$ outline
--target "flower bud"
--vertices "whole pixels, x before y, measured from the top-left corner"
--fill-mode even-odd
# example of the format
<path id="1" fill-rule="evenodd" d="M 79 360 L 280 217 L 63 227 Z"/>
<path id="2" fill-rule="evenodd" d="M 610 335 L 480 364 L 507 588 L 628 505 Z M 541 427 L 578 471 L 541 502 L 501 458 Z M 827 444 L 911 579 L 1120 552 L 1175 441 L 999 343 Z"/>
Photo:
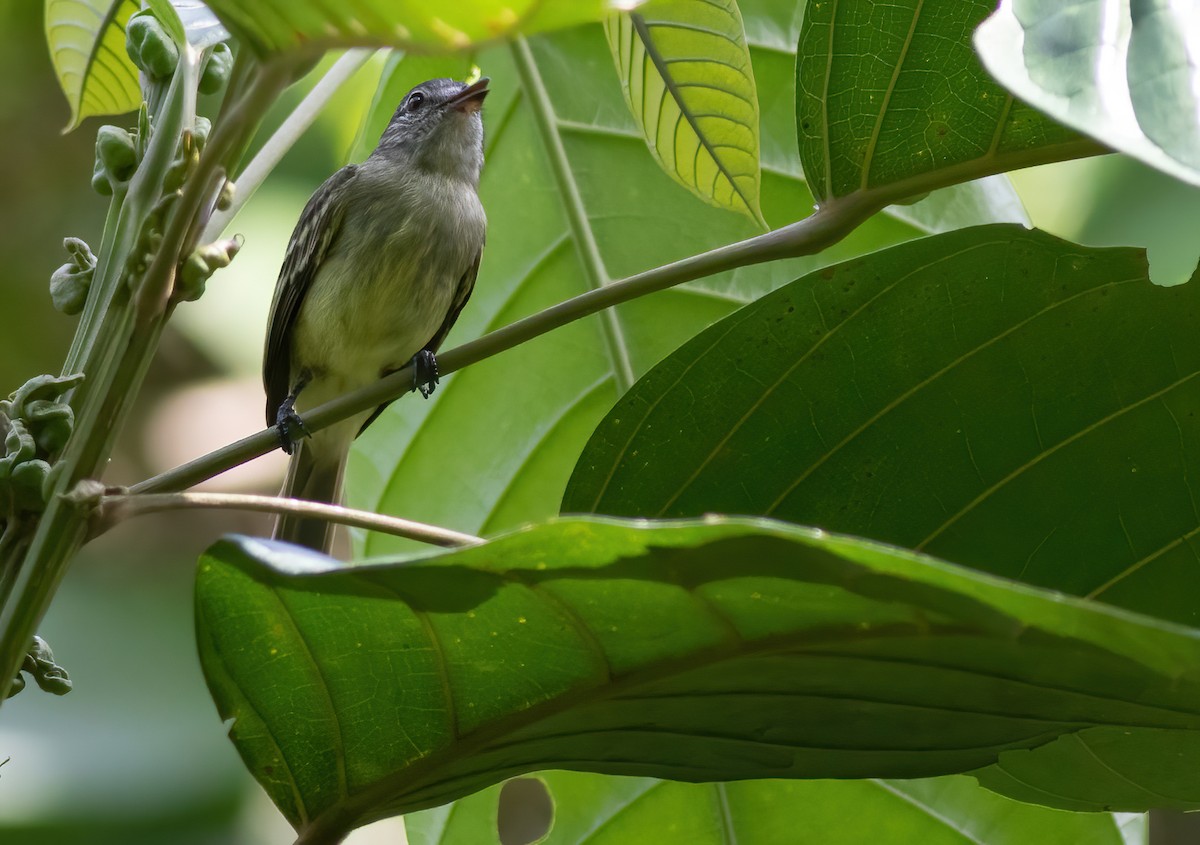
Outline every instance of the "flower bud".
<path id="1" fill-rule="evenodd" d="M 226 84 L 230 76 L 233 64 L 233 54 L 227 43 L 219 43 L 213 48 L 204 65 L 198 85 L 199 91 L 204 94 L 214 94 L 219 92 Z"/>
<path id="2" fill-rule="evenodd" d="M 152 14 L 144 12 L 135 15 L 128 21 L 126 29 L 126 48 L 129 56 L 136 66 L 152 79 L 160 79 L 169 78 L 174 72 L 179 60 L 178 48 L 163 26 Z"/>
<path id="3" fill-rule="evenodd" d="M 133 137 L 128 131 L 112 125 L 104 125 L 98 130 L 95 151 L 95 159 L 92 183 L 94 190 L 103 195 L 111 195 L 116 186 L 127 183 L 137 168 L 137 156 Z"/>

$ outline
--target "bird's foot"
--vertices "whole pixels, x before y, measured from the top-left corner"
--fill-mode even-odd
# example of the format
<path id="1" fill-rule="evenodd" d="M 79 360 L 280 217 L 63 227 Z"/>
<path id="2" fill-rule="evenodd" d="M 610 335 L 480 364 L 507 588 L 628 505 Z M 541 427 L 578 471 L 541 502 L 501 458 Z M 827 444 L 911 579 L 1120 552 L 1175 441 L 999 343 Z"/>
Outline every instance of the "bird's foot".
<path id="1" fill-rule="evenodd" d="M 413 379 L 413 391 L 419 391 L 424 398 L 428 399 L 440 382 L 437 360 L 433 352 L 427 349 L 423 349 L 414 355 L 412 361 L 414 374 Z"/>
<path id="2" fill-rule="evenodd" d="M 294 394 L 284 400 L 277 411 L 276 428 L 282 450 L 289 455 L 293 454 L 297 442 L 303 437 L 309 437 L 310 435 L 301 418 L 294 409 L 296 398 Z"/>

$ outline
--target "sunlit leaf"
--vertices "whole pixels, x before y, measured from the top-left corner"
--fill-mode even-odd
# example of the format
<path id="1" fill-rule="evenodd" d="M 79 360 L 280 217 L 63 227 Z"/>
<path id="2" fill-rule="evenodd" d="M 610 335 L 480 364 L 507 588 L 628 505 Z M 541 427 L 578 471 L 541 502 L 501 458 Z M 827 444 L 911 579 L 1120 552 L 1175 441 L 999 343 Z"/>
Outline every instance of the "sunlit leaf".
<path id="1" fill-rule="evenodd" d="M 1093 845 L 1146 845 L 1146 820 L 1130 823 L 1130 817 L 1100 813 L 1070 813 L 1004 799 L 959 775 L 911 780 L 744 780 L 726 784 L 685 784 L 649 778 L 622 778 L 576 772 L 547 772 L 535 776 L 550 794 L 554 815 L 551 830 L 538 845 L 620 845 L 637 842 L 776 845 L 796 839 L 796 831 L 804 831 L 804 841 L 853 845 L 874 839 L 887 828 L 887 845 L 1058 845 L 1066 842 Z M 502 787 L 496 786 L 450 804 L 403 816 L 410 845 L 501 845 L 496 818 Z M 514 815 L 527 808 L 511 807 Z"/>
<path id="2" fill-rule="evenodd" d="M 57 76 L 71 109 L 71 117 L 65 131 L 73 129 L 89 116 L 120 114 L 136 109 L 142 102 L 137 70 L 127 56 L 125 48 L 125 23 L 141 7 L 135 0 L 45 0 L 45 29 L 51 59 Z"/>
<path id="3" fill-rule="evenodd" d="M 290 0 L 285 4 L 267 4 L 237 0 L 208 0 L 208 4 L 241 42 L 260 54 L 300 51 L 307 52 L 355 46 L 397 46 L 416 51 L 449 52 L 518 35 L 563 28 L 601 19 L 616 3 L 612 0 L 455 0 L 451 2 L 433 2 L 381 0 L 342 0 L 336 4 L 317 0 Z"/>
<path id="4" fill-rule="evenodd" d="M 549 835 L 537 841 L 542 845 L 621 845 L 632 842 L 738 843 L 742 845 L 775 845 L 796 840 L 796 831 L 803 830 L 803 841 L 848 845 L 872 841 L 885 829 L 889 841 L 933 845 L 1060 845 L 1067 842 L 1094 845 L 1146 845 L 1145 824 L 1126 825 L 1125 820 L 1109 814 L 1063 812 L 1007 799 L 981 788 L 968 777 L 950 776 L 935 779 L 838 781 L 767 780 L 709 784 L 695 784 L 557 771 L 537 775 L 553 802 L 554 817 Z M 449 805 L 405 816 L 410 845 L 498 845 L 497 808 L 501 787 L 493 787 Z"/>
<path id="5" fill-rule="evenodd" d="M 628 105 L 650 149 L 664 170 L 683 186 L 713 205 L 739 211 L 761 221 L 759 206 L 759 108 L 753 68 L 740 13 L 735 0 L 672 0 L 652 4 L 643 11 L 611 14 L 606 21 L 606 33 Z"/>
<path id="6" fill-rule="evenodd" d="M 976 40 L 980 55 L 988 70 L 1015 94 L 1057 120 L 1191 184 L 1200 184 L 1200 40 L 1200 4 L 1162 0 L 1113 0 L 1005 0 L 978 29 Z"/>

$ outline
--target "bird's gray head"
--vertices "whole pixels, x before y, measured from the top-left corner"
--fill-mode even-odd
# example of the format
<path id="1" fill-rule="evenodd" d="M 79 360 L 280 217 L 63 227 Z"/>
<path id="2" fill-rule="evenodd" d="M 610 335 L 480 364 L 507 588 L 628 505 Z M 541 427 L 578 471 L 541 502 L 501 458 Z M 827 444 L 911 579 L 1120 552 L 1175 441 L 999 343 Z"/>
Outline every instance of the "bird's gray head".
<path id="1" fill-rule="evenodd" d="M 446 78 L 430 80 L 414 87 L 401 101 L 372 156 L 457 178 L 477 184 L 483 161 L 483 130 L 480 110 L 487 94 L 489 79 L 485 77 L 470 85 Z"/>

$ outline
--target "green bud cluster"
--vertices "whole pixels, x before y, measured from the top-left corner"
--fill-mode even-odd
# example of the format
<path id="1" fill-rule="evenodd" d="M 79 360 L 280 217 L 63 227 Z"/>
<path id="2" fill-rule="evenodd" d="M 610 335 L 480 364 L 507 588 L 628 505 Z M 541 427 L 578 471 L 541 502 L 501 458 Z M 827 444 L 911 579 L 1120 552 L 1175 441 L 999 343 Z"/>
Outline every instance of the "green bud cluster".
<path id="1" fill-rule="evenodd" d="M 179 48 L 161 23 L 150 10 L 144 10 L 130 18 L 126 28 L 126 51 L 133 62 L 151 81 L 161 81 L 171 77 L 179 63 Z M 229 80 L 233 65 L 233 54 L 228 44 L 218 43 L 206 56 L 201 67 L 198 88 L 202 94 L 214 94 L 219 92 Z"/>
<path id="2" fill-rule="evenodd" d="M 78 314 L 83 309 L 92 280 L 97 260 L 87 244 L 79 238 L 69 237 L 64 240 L 64 246 L 71 260 L 62 265 L 52 274 L 50 282 L 50 292 L 53 305 L 60 312 L 70 315 Z"/>
<path id="3" fill-rule="evenodd" d="M 174 72 L 179 62 L 179 49 L 160 21 L 150 11 L 143 11 L 130 18 L 126 27 L 126 50 L 133 63 L 152 80 L 161 80 L 169 78 Z"/>
<path id="4" fill-rule="evenodd" d="M 200 93 L 212 95 L 218 93 L 224 88 L 230 77 L 233 65 L 233 54 L 228 44 L 223 42 L 216 45 L 208 55 L 203 66 L 198 86 Z"/>
<path id="5" fill-rule="evenodd" d="M 242 246 L 243 240 L 238 236 L 234 238 L 217 241 L 198 248 L 184 261 L 177 279 L 174 294 L 175 298 L 185 301 L 194 301 L 203 295 L 208 278 L 218 269 L 228 266 Z"/>
<path id="6" fill-rule="evenodd" d="M 3 454 L 0 458 L 0 514 L 6 513 L 11 517 L 23 512 L 39 512 L 44 508 L 53 463 L 67 443 L 73 429 L 74 417 L 71 407 L 64 400 L 64 395 L 83 380 L 82 373 L 64 377 L 45 375 L 33 377 L 6 400 L 0 400 L 0 433 L 4 441 Z"/>
<path id="7" fill-rule="evenodd" d="M 101 195 L 110 196 L 117 187 L 126 185 L 136 170 L 139 159 L 136 149 L 134 135 L 128 131 L 112 125 L 103 125 L 97 132 L 96 151 L 92 182 L 93 188 Z"/>
<path id="8" fill-rule="evenodd" d="M 129 253 L 125 269 L 129 279 L 139 278 L 148 267 L 161 245 L 166 218 L 181 197 L 184 185 L 197 165 L 211 129 L 211 122 L 205 117 L 197 116 L 192 131 L 183 133 L 176 155 L 163 177 L 163 194 L 143 220 L 135 246 Z"/>
<path id="9" fill-rule="evenodd" d="M 44 640 L 35 636 L 33 642 L 22 663 L 21 670 L 29 674 L 43 691 L 58 695 L 63 695 L 70 691 L 73 685 L 66 670 L 55 662 L 53 652 Z M 8 696 L 10 698 L 24 689 L 26 685 L 25 677 L 19 673 L 13 680 Z"/>

